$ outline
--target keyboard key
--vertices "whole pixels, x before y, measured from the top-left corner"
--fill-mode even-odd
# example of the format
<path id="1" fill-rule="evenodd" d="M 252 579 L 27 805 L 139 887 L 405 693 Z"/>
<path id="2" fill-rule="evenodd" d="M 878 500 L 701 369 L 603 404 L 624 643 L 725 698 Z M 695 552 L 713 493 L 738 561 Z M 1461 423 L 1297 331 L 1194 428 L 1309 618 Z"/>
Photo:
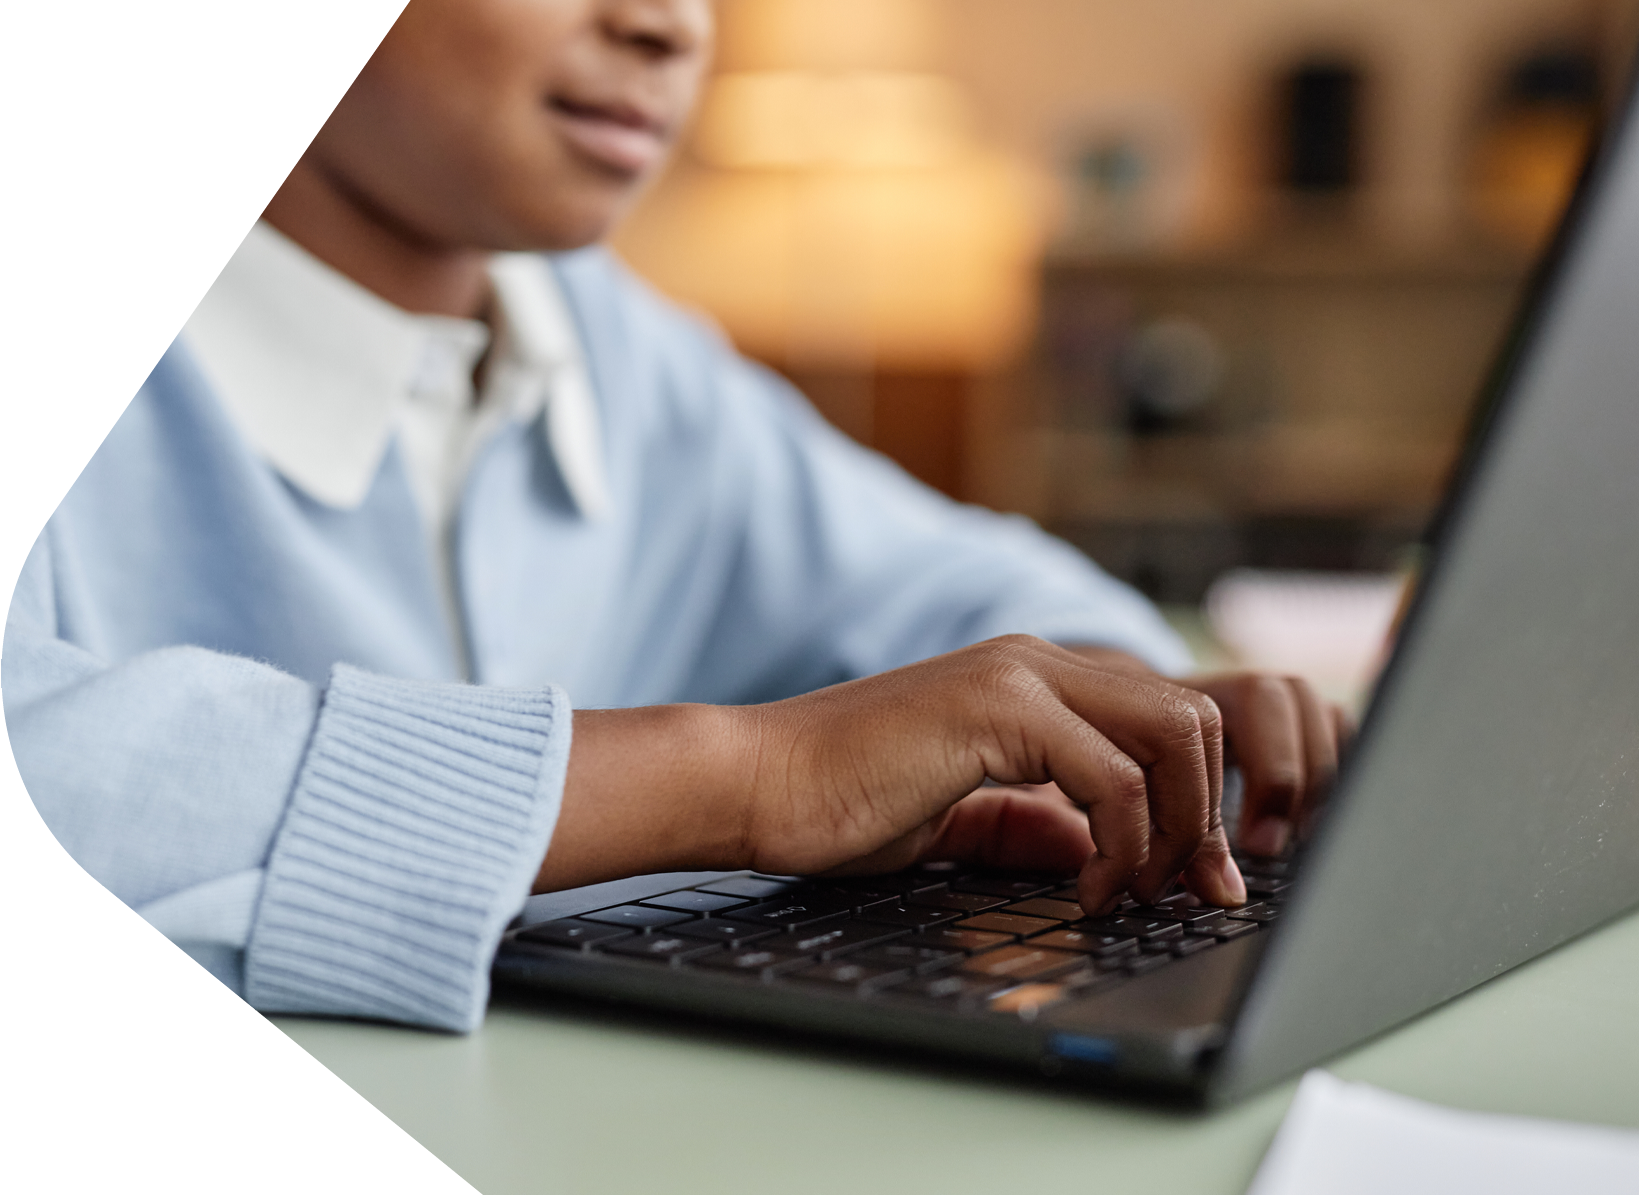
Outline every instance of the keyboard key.
<path id="1" fill-rule="evenodd" d="M 695 891 L 738 897 L 750 900 L 765 900 L 779 896 L 800 886 L 800 881 L 771 880 L 753 877 L 736 877 L 697 886 Z"/>
<path id="2" fill-rule="evenodd" d="M 1036 898 L 1009 905 L 1004 911 L 1010 914 L 1039 917 L 1062 922 L 1081 921 L 1085 915 L 1079 903 L 1042 898 Z"/>
<path id="3" fill-rule="evenodd" d="M 1061 1002 L 1071 994 L 1063 983 L 1027 983 L 998 993 L 990 997 L 986 1005 L 988 1011 L 1003 1014 L 1010 1014 L 1025 1020 L 1033 1020 L 1042 1009 Z"/>
<path id="4" fill-rule="evenodd" d="M 1258 923 L 1219 916 L 1213 920 L 1191 924 L 1185 927 L 1185 935 L 1190 936 L 1208 937 L 1221 941 L 1228 941 L 1240 937 L 1259 932 Z"/>
<path id="5" fill-rule="evenodd" d="M 1192 894 L 1183 889 L 1156 902 L 1158 906 L 1172 908 L 1187 908 L 1199 906 L 1201 902 Z"/>
<path id="6" fill-rule="evenodd" d="M 862 889 L 848 889 L 827 887 L 818 890 L 815 895 L 815 900 L 838 905 L 851 910 L 857 914 L 865 910 L 883 906 L 898 907 L 901 899 L 900 893 L 892 892 L 873 891 Z"/>
<path id="7" fill-rule="evenodd" d="M 1170 951 L 1174 957 L 1183 957 L 1212 948 L 1218 944 L 1216 938 L 1187 936 L 1182 939 L 1170 943 Z"/>
<path id="8" fill-rule="evenodd" d="M 785 930 L 793 930 L 847 916 L 852 910 L 846 901 L 815 896 L 803 899 L 775 900 L 754 905 L 725 914 L 727 918 Z"/>
<path id="9" fill-rule="evenodd" d="M 643 906 L 707 915 L 742 906 L 750 903 L 743 898 L 693 890 L 684 890 L 646 899 L 640 902 Z"/>
<path id="10" fill-rule="evenodd" d="M 925 974 L 940 970 L 963 960 L 966 956 L 964 952 L 919 944 L 919 939 L 911 938 L 866 948 L 848 956 L 851 961 L 895 969 L 906 969 L 917 974 Z"/>
<path id="11" fill-rule="evenodd" d="M 913 931 L 920 931 L 930 927 L 954 921 L 961 917 L 963 913 L 942 909 L 922 907 L 879 906 L 867 909 L 857 915 L 859 919 L 894 926 Z"/>
<path id="12" fill-rule="evenodd" d="M 1278 858 L 1263 858 L 1236 854 L 1236 861 L 1244 876 L 1261 876 L 1284 879 L 1291 879 L 1292 869 L 1290 860 Z"/>
<path id="13" fill-rule="evenodd" d="M 1122 969 L 1127 975 L 1134 976 L 1142 975 L 1157 970 L 1171 962 L 1172 958 L 1168 952 L 1157 954 L 1141 954 L 1127 957 L 1122 964 Z"/>
<path id="14" fill-rule="evenodd" d="M 1006 944 L 1014 940 L 1012 935 L 951 928 L 945 926 L 927 930 L 916 939 L 919 945 L 947 948 L 973 954 Z"/>
<path id="15" fill-rule="evenodd" d="M 720 945 L 695 939 L 663 934 L 651 934 L 643 936 L 635 936 L 598 946 L 597 951 L 622 956 L 669 962 L 689 961 L 722 950 Z"/>
<path id="16" fill-rule="evenodd" d="M 693 914 L 646 907 L 639 905 L 624 905 L 582 915 L 581 919 L 635 930 L 641 933 L 647 933 L 693 919 Z"/>
<path id="17" fill-rule="evenodd" d="M 851 959 L 837 962 L 823 963 L 817 966 L 790 972 L 785 978 L 797 981 L 819 983 L 856 989 L 878 986 L 904 979 L 909 971 L 861 963 Z"/>
<path id="18" fill-rule="evenodd" d="M 516 935 L 519 940 L 558 946 L 580 948 L 594 943 L 610 941 L 629 936 L 633 931 L 613 926 L 593 923 L 576 919 L 559 919 L 530 926 Z"/>
<path id="19" fill-rule="evenodd" d="M 1007 902 L 1006 898 L 975 893 L 943 891 L 939 892 L 914 894 L 906 897 L 906 904 L 929 907 L 969 914 L 981 912 L 1005 906 Z"/>
<path id="20" fill-rule="evenodd" d="M 907 984 L 896 985 L 893 990 L 897 993 L 920 996 L 934 1000 L 964 1003 L 982 999 L 993 993 L 1014 985 L 1012 980 L 955 974 L 951 974 L 932 979 L 916 979 Z"/>
<path id="21" fill-rule="evenodd" d="M 1233 919 L 1254 922 L 1268 922 L 1277 918 L 1279 910 L 1274 906 L 1266 903 L 1252 903 L 1237 909 L 1224 910 L 1224 916 Z"/>
<path id="22" fill-rule="evenodd" d="M 848 951 L 889 941 L 905 935 L 908 931 L 896 927 L 857 921 L 847 921 L 837 924 L 826 924 L 783 934 L 758 943 L 759 948 L 805 954 L 827 960 Z"/>
<path id="23" fill-rule="evenodd" d="M 958 922 L 955 928 L 1010 934 L 1022 937 L 1057 928 L 1059 923 L 1039 918 L 1018 916 L 1006 913 L 992 913 L 983 914 Z"/>
<path id="24" fill-rule="evenodd" d="M 901 895 L 890 885 L 876 883 L 873 878 L 848 878 L 828 881 L 816 889 L 817 893 L 841 903 L 848 903 L 856 908 L 886 901 L 898 901 Z"/>
<path id="25" fill-rule="evenodd" d="M 1246 890 L 1251 897 L 1264 898 L 1279 896 L 1291 887 L 1290 881 L 1276 878 L 1248 877 L 1246 881 Z"/>
<path id="26" fill-rule="evenodd" d="M 1171 910 L 1176 914 L 1190 914 L 1197 920 L 1203 920 L 1208 917 L 1222 915 L 1225 911 L 1224 907 L 1201 903 L 1192 896 L 1186 895 L 1162 901 L 1160 907 Z M 1202 917 L 1203 912 L 1207 917 Z"/>
<path id="27" fill-rule="evenodd" d="M 1040 895 L 1060 885 L 1061 881 L 1045 881 L 1033 879 L 996 877 L 992 876 L 974 875 L 955 880 L 950 885 L 953 890 L 1001 897 L 1011 900 L 1025 899 Z"/>
<path id="28" fill-rule="evenodd" d="M 1110 957 L 1136 950 L 1139 940 L 1130 936 L 1091 933 L 1072 928 L 1054 931 L 1029 939 L 1032 945 L 1077 952 L 1095 957 Z"/>
<path id="29" fill-rule="evenodd" d="M 1075 902 L 1079 902 L 1079 890 L 1077 884 L 1071 884 L 1046 894 L 1047 898 Z"/>
<path id="30" fill-rule="evenodd" d="M 829 882 L 835 886 L 859 891 L 895 893 L 902 896 L 944 890 L 948 877 L 913 873 L 899 873 L 893 875 L 869 877 L 844 877 Z"/>
<path id="31" fill-rule="evenodd" d="M 1220 907 L 1176 904 L 1148 906 L 1141 905 L 1122 915 L 1145 919 L 1174 921 L 1183 924 L 1210 920 L 1223 914 L 1224 910 Z"/>
<path id="32" fill-rule="evenodd" d="M 708 941 L 717 942 L 733 948 L 774 935 L 780 931 L 770 927 L 766 927 L 745 923 L 712 918 L 682 923 L 668 929 L 667 933 Z"/>
<path id="33" fill-rule="evenodd" d="M 1159 939 L 1182 936 L 1182 929 L 1180 923 L 1168 920 L 1118 916 L 1087 919 L 1072 927 L 1091 933 L 1135 937 L 1144 940 Z"/>
<path id="34" fill-rule="evenodd" d="M 754 948 L 740 951 L 716 952 L 698 960 L 697 965 L 702 968 L 767 978 L 791 970 L 812 965 L 812 959 L 807 955 Z"/>
<path id="35" fill-rule="evenodd" d="M 1115 960 L 1101 960 L 1092 968 L 1072 973 L 1059 980 L 1071 995 L 1078 996 L 1094 994 L 1125 982 L 1127 975 L 1115 965 Z"/>
<path id="36" fill-rule="evenodd" d="M 1019 980 L 1032 980 L 1083 967 L 1087 962 L 1079 955 L 1062 951 L 1038 948 L 1028 945 L 1010 945 L 972 958 L 958 965 L 957 970 L 963 973 L 998 979 Z"/>

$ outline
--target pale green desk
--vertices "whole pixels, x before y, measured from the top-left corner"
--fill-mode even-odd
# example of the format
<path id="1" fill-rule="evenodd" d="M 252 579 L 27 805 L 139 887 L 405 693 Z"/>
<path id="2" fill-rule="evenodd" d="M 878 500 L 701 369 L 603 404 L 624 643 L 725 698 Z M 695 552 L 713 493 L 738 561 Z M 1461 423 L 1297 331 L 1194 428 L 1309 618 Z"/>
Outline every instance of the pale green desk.
<path id="1" fill-rule="evenodd" d="M 1167 1114 L 1085 1097 L 717 1038 L 683 1028 L 656 1030 L 503 1006 L 470 1038 L 455 1038 L 384 1027 L 280 1018 L 281 1028 L 485 1194 L 598 1192 L 863 1195 L 867 1193 L 1045 1191 L 1205 1193 L 1243 1191 L 1291 1096 L 1291 1084 L 1215 1115 Z M 1570 945 L 1334 1063 L 1336 1073 L 1452 1105 L 1639 1127 L 1639 914 Z"/>

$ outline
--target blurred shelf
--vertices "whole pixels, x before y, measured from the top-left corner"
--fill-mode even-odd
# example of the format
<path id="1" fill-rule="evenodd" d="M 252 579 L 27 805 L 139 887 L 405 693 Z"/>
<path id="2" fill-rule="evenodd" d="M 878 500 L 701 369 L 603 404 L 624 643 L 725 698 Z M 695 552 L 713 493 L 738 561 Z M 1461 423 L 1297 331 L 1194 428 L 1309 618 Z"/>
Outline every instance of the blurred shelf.
<path id="1" fill-rule="evenodd" d="M 1217 571 L 1234 566 L 1367 569 L 1391 568 L 1400 546 L 1415 538 L 1438 501 L 1476 398 L 1518 303 L 1529 265 L 1515 253 L 1461 245 L 1419 255 L 1341 241 L 1297 238 L 1228 254 L 1118 259 L 1060 249 L 1044 264 L 1041 330 L 1029 372 L 1050 476 L 1043 520 L 1117 573 L 1164 600 L 1195 601 Z"/>

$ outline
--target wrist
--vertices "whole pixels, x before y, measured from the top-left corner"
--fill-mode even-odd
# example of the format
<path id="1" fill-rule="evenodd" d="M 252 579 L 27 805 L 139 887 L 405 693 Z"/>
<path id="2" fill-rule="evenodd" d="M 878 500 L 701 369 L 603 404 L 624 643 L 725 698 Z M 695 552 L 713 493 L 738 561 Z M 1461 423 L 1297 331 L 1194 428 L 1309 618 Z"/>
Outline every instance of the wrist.
<path id="1" fill-rule="evenodd" d="M 742 708 L 701 705 L 671 705 L 631 709 L 575 711 L 572 744 L 559 819 L 534 887 L 541 892 L 632 875 L 675 870 L 736 869 L 749 857 L 748 818 L 754 735 Z"/>

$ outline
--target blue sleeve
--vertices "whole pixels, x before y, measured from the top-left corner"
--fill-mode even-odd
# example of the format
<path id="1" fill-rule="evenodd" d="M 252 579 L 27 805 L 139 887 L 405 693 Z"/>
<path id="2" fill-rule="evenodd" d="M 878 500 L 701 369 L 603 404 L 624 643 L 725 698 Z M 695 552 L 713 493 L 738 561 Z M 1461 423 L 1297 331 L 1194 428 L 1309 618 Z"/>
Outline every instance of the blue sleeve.
<path id="1" fill-rule="evenodd" d="M 486 1004 L 489 961 L 502 930 L 528 893 L 557 813 L 569 747 L 570 712 L 562 693 L 391 680 L 339 665 L 322 690 L 261 663 L 188 646 L 152 651 L 112 665 L 58 636 L 56 584 L 48 529 L 26 562 L 6 623 L 2 678 L 7 730 L 22 778 L 50 830 L 88 872 L 263 1010 L 376 1017 L 460 1030 L 476 1026 Z"/>
<path id="2" fill-rule="evenodd" d="M 1192 666 L 1188 651 L 1149 601 L 1028 520 L 955 503 L 836 431 L 781 379 L 725 352 L 718 381 L 724 448 L 717 458 L 734 477 L 729 500 L 742 537 L 729 602 L 705 659 L 740 666 L 762 655 L 767 673 L 809 686 L 878 672 L 1006 633 L 1025 633 L 1063 644 L 1105 646 L 1130 652 L 1163 673 L 1180 674 Z"/>

